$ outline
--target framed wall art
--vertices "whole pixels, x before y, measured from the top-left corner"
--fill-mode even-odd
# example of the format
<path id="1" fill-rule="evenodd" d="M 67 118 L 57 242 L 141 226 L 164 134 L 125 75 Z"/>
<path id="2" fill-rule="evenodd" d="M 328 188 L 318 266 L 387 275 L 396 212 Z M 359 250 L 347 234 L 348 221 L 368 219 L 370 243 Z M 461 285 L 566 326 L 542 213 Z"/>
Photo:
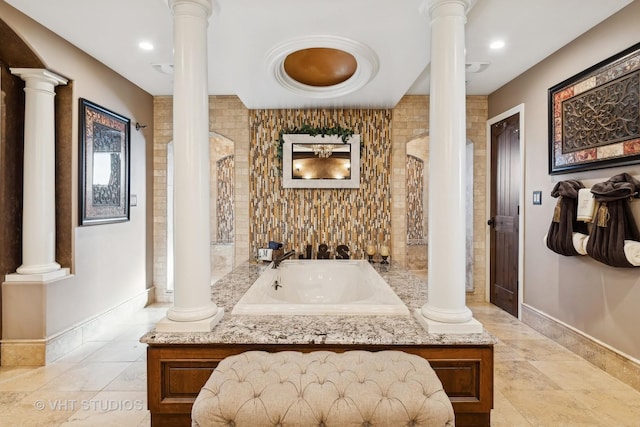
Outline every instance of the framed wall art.
<path id="1" fill-rule="evenodd" d="M 558 174 L 632 164 L 640 162 L 640 43 L 631 47 L 556 85 L 548 90 L 549 128 L 549 174 Z"/>
<path id="2" fill-rule="evenodd" d="M 79 191 L 80 225 L 90 225 L 129 221 L 130 149 L 130 120 L 118 114 L 108 110 L 85 99 L 80 99 L 79 121 L 80 125 L 79 134 L 79 176 Z"/>

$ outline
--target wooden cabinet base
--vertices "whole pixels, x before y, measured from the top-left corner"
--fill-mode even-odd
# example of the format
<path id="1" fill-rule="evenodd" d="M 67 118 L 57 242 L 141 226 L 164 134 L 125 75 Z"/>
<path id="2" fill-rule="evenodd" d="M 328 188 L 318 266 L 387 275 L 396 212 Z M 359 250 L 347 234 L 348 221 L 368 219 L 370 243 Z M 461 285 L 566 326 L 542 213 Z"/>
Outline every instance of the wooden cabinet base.
<path id="1" fill-rule="evenodd" d="M 151 413 L 151 425 L 155 427 L 172 426 L 170 427 L 191 426 L 191 407 L 198 393 L 217 365 L 225 357 L 252 350 L 275 351 L 297 351 L 308 352 L 318 350 L 341 352 L 351 350 L 377 351 L 382 350 L 398 350 L 418 355 L 428 360 L 441 381 L 445 391 L 452 402 L 456 417 L 456 426 L 490 426 L 490 412 L 493 406 L 493 345 L 413 346 L 316 345 L 288 345 L 184 344 L 162 345 L 150 344 L 147 351 L 148 406 Z"/>

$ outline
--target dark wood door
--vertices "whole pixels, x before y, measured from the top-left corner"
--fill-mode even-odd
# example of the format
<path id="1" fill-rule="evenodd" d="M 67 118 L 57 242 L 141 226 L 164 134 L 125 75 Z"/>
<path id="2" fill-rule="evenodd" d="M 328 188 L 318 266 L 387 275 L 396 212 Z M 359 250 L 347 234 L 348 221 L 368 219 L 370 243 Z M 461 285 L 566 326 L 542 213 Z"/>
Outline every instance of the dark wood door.
<path id="1" fill-rule="evenodd" d="M 490 301 L 494 304 L 513 315 L 518 317 L 518 290 L 519 212 L 520 182 L 519 125 L 519 113 L 491 126 L 491 217 L 488 224 L 491 228 L 490 237 Z"/>

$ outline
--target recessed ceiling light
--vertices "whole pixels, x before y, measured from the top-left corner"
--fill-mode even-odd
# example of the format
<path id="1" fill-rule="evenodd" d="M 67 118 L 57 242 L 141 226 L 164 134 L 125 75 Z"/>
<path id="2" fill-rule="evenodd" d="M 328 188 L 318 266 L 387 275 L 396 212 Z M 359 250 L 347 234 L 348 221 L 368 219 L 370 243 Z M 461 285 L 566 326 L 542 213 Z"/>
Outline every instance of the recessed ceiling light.
<path id="1" fill-rule="evenodd" d="M 154 49 L 154 47 L 152 43 L 145 41 L 143 41 L 138 44 L 139 48 L 143 50 L 150 51 Z"/>
<path id="2" fill-rule="evenodd" d="M 505 45 L 505 42 L 502 40 L 496 40 L 490 44 L 490 48 L 494 50 L 502 49 Z"/>

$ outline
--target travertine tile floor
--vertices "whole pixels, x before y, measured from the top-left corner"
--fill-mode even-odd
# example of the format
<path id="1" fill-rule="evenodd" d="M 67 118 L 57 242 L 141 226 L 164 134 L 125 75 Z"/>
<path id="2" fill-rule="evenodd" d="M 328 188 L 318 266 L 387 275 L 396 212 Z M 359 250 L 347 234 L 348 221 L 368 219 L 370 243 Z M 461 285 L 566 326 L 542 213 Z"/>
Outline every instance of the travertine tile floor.
<path id="1" fill-rule="evenodd" d="M 0 367 L 0 427 L 53 426 L 128 427 L 149 426 L 150 419 L 146 406 L 145 346 L 136 340 L 165 315 L 166 306 L 156 305 L 144 309 L 119 323 L 98 339 L 90 342 L 49 366 L 29 368 Z M 500 341 L 495 347 L 495 395 L 492 425 L 509 427 L 526 426 L 640 426 L 640 393 L 602 371 L 490 304 L 475 304 L 470 306 L 475 316 Z"/>

